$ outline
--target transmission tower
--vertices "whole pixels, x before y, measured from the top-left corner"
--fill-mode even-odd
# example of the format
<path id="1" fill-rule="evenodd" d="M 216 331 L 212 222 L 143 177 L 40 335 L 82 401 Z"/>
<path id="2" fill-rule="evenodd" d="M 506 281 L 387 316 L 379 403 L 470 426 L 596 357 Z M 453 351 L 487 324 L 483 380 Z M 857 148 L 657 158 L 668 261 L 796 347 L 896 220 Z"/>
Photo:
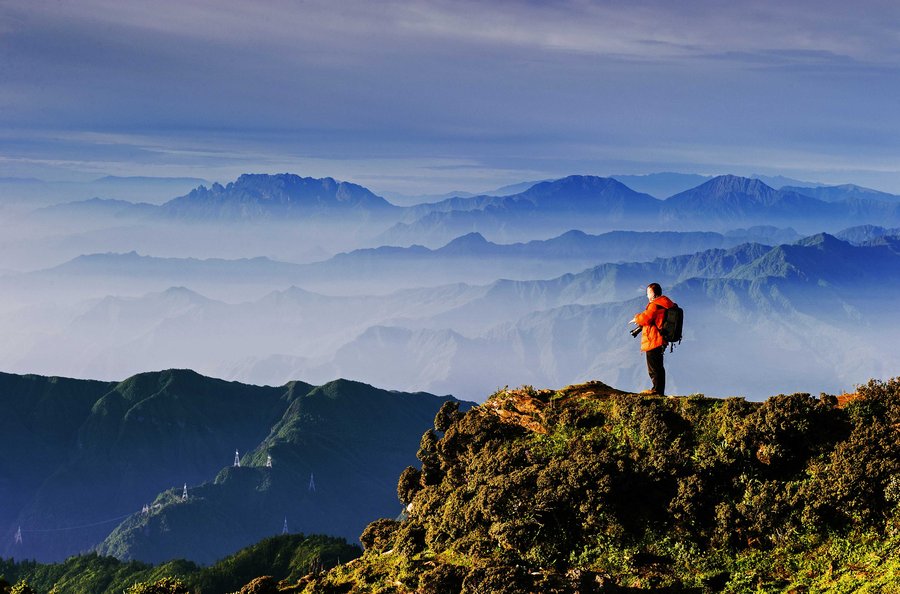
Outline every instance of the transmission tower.
<path id="1" fill-rule="evenodd" d="M 313 474 L 312 472 L 310 475 L 310 480 L 308 488 L 309 492 L 316 492 L 316 487 Z"/>
<path id="2" fill-rule="evenodd" d="M 234 467 L 239 467 L 241 466 L 239 454 L 238 450 L 235 450 L 235 456 L 233 464 Z"/>
<path id="3" fill-rule="evenodd" d="M 267 468 L 271 468 L 273 466 L 272 461 L 272 456 L 270 455 L 267 456 L 266 466 Z"/>
<path id="4" fill-rule="evenodd" d="M 282 534 L 287 534 L 289 533 L 288 524 L 286 516 L 285 516 L 283 525 Z"/>
<path id="5" fill-rule="evenodd" d="M 21 527 L 19 526 L 16 533 L 15 534 L 15 544 L 22 544 L 23 542 Z"/>

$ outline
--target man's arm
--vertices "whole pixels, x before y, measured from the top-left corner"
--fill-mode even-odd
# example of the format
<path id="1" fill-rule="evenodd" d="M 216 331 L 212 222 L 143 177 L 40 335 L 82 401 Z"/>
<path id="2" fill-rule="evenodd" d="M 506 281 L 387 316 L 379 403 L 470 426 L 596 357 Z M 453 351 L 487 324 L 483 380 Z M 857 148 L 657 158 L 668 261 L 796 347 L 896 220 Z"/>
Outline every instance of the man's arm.
<path id="1" fill-rule="evenodd" d="M 659 305 L 651 303 L 644 312 L 636 314 L 632 320 L 632 323 L 635 323 L 641 326 L 648 326 L 655 325 L 655 315 L 657 310 L 662 308 Z"/>

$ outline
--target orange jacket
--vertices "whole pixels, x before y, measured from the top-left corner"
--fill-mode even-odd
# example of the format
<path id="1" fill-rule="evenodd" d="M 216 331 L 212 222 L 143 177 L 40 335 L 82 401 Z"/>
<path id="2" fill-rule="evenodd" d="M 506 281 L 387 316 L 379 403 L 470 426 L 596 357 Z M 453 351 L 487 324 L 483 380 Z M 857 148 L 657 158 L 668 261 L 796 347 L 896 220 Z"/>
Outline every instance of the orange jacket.
<path id="1" fill-rule="evenodd" d="M 646 310 L 634 316 L 636 323 L 642 327 L 641 347 L 641 351 L 648 351 L 661 346 L 666 346 L 666 342 L 662 336 L 659 329 L 663 321 L 664 311 L 675 304 L 669 298 L 663 295 L 649 302 Z"/>

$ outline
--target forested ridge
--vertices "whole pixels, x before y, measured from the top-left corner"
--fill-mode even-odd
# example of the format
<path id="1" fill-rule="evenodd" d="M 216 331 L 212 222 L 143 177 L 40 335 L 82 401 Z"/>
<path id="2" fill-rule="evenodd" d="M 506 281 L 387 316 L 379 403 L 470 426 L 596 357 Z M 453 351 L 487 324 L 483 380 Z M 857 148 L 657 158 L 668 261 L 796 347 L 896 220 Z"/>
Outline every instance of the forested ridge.
<path id="1" fill-rule="evenodd" d="M 157 566 L 135 561 L 124 562 L 114 558 L 93 554 L 71 557 L 62 563 L 46 564 L 24 561 L 0 560 L 0 593 L 30 594 L 63 593 L 82 594 L 172 594 L 192 592 L 220 593 L 241 591 L 246 584 L 268 584 L 273 590 L 281 582 L 283 586 L 294 585 L 304 576 L 325 570 L 358 557 L 361 552 L 358 546 L 349 544 L 343 539 L 321 536 L 305 536 L 301 534 L 289 534 L 268 538 L 227 557 L 208 567 L 202 567 L 190 561 L 174 560 Z"/>

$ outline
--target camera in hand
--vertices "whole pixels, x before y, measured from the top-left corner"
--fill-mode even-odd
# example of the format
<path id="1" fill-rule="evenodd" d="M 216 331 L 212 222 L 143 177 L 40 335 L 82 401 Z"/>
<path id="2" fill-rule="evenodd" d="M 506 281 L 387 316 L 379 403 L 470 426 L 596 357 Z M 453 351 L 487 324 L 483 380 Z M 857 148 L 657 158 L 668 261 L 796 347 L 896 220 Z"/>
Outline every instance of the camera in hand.
<path id="1" fill-rule="evenodd" d="M 632 334 L 632 337 L 636 337 L 640 334 L 642 330 L 642 326 L 637 326 L 631 330 L 630 331 L 631 336 Z"/>

